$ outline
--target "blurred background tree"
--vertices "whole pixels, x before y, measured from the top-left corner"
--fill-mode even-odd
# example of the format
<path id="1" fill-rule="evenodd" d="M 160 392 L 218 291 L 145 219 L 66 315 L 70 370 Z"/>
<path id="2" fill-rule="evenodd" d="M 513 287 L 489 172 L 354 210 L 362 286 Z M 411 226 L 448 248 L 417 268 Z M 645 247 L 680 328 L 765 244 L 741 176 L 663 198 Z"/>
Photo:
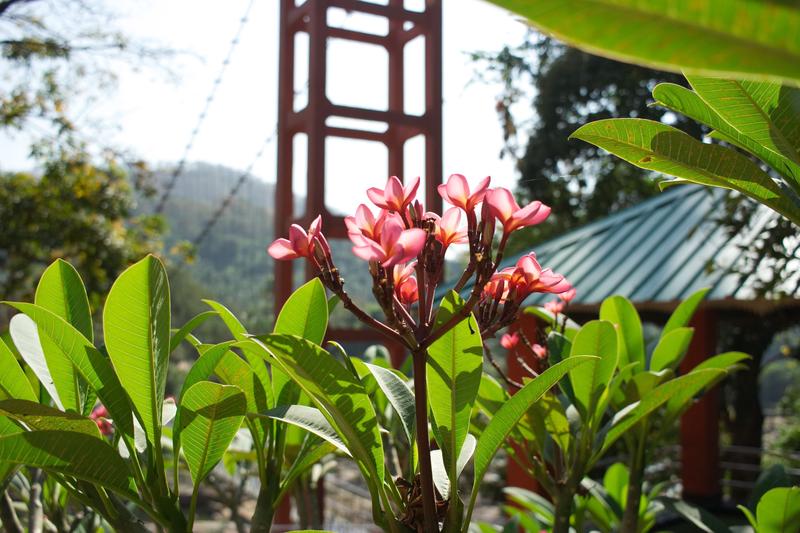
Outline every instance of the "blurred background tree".
<path id="1" fill-rule="evenodd" d="M 94 310 L 118 273 L 146 252 L 158 250 L 164 221 L 152 216 L 134 216 L 137 194 L 153 194 L 146 163 L 102 141 L 103 122 L 92 114 L 92 106 L 114 86 L 113 63 L 119 61 L 141 64 L 168 52 L 130 42 L 113 27 L 113 15 L 86 1 L 8 0 L 0 2 L 0 26 L 4 37 L 0 42 L 0 68 L 4 74 L 0 82 L 0 133 L 29 144 L 29 155 L 34 171 L 13 173 L 0 166 L 0 218 L 4 221 L 0 240 L 0 289 L 3 299 L 28 299 L 43 268 L 57 257 L 71 261 L 84 277 Z"/>

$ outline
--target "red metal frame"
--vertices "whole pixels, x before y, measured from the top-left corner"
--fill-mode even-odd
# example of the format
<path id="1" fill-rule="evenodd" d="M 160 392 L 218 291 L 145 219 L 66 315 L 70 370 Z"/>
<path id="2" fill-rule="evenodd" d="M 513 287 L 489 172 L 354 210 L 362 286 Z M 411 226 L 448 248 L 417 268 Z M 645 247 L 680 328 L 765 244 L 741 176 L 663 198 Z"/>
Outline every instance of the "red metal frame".
<path id="1" fill-rule="evenodd" d="M 428 210 L 440 211 L 441 202 L 435 188 L 442 180 L 442 46 L 441 29 L 442 21 L 441 0 L 426 0 L 425 12 L 406 11 L 401 0 L 389 0 L 388 6 L 357 0 L 308 0 L 297 7 L 295 0 L 281 0 L 278 117 L 278 148 L 275 226 L 278 233 L 292 221 L 306 227 L 311 217 L 321 213 L 324 218 L 326 235 L 330 238 L 347 238 L 343 217 L 332 215 L 325 207 L 325 141 L 327 137 L 339 137 L 380 142 L 388 148 L 388 175 L 404 176 L 404 145 L 407 140 L 421 134 L 425 139 L 425 199 Z M 333 104 L 326 96 L 327 57 L 326 50 L 329 37 L 385 47 L 389 59 L 388 110 L 367 109 Z M 425 36 L 425 112 L 421 117 L 404 113 L 404 46 L 418 36 Z M 385 17 L 389 23 L 388 35 L 382 36 L 328 26 L 326 13 L 331 7 Z M 307 192 L 304 216 L 296 221 L 292 188 L 293 164 L 293 137 L 299 133 L 306 133 L 308 141 L 307 173 Z M 295 34 L 305 31 L 309 37 L 309 71 L 308 106 L 294 113 Z M 280 308 L 293 291 L 291 262 L 275 262 L 275 296 L 276 310 Z M 388 128 L 382 132 L 328 126 L 325 121 L 331 116 L 385 122 Z M 374 332 L 357 330 L 352 332 L 335 332 L 360 340 L 376 340 Z M 390 347 L 395 356 L 400 355 L 395 347 Z"/>

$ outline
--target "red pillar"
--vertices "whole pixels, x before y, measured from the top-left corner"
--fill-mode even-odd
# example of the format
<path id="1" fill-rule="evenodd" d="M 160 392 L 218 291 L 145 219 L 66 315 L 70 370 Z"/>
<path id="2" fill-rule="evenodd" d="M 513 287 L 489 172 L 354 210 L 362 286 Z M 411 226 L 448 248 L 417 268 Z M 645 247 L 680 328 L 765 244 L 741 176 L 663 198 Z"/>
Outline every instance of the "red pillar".
<path id="1" fill-rule="evenodd" d="M 506 359 L 507 363 L 507 372 L 510 379 L 521 383 L 524 377 L 530 377 L 517 359 L 518 352 L 527 364 L 532 367 L 536 364 L 526 348 L 521 342 L 516 348 L 507 351 Z M 524 488 L 539 493 L 543 492 L 539 483 L 516 462 L 509 458 L 506 472 L 507 486 Z M 532 343 L 537 339 L 538 327 L 536 320 L 532 315 L 522 313 L 512 327 L 512 331 L 521 330 Z M 520 449 L 519 454 L 527 453 Z M 513 394 L 513 389 L 509 392 Z"/>
<path id="2" fill-rule="evenodd" d="M 681 448 L 681 463 L 683 487 L 683 497 L 687 500 L 702 504 L 715 504 L 720 502 L 721 496 L 719 454 L 719 391 L 717 386 L 710 390 L 683 415 L 680 426 Z M 687 354 L 680 366 L 681 373 L 686 373 L 703 361 L 716 353 L 717 337 L 717 316 L 712 310 L 700 309 L 696 314 L 691 325 L 696 329 Z"/>

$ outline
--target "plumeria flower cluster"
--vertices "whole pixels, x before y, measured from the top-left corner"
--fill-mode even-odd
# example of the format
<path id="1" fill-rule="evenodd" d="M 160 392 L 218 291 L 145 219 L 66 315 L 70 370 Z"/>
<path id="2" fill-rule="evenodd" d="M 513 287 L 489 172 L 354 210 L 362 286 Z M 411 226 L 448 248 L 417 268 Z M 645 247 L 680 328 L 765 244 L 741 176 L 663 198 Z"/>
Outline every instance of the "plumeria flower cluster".
<path id="1" fill-rule="evenodd" d="M 413 351 L 427 346 L 474 310 L 483 336 L 492 336 L 515 320 L 521 304 L 532 293 L 565 293 L 572 288 L 564 277 L 540 266 L 533 252 L 523 256 L 514 266 L 498 270 L 508 239 L 514 231 L 543 222 L 551 209 L 537 200 L 521 207 L 507 188 L 491 188 L 488 176 L 471 189 L 464 175 L 454 173 L 438 189 L 439 196 L 452 206 L 440 214 L 427 211 L 416 197 L 420 182 L 418 177 L 406 186 L 395 176 L 390 177 L 383 189 L 374 187 L 367 190 L 367 197 L 373 205 L 361 204 L 345 222 L 353 253 L 368 263 L 373 280 L 373 293 L 385 314 L 385 322 L 368 315 L 351 301 L 344 289 L 344 282 L 334 264 L 329 245 L 323 234 L 320 216 L 315 218 L 307 230 L 295 224 L 290 227 L 288 238 L 276 239 L 268 249 L 270 255 L 277 260 L 304 258 L 312 263 L 324 285 L 340 297 L 345 307 L 363 321 L 404 344 Z M 453 289 L 460 293 L 472 281 L 472 290 L 460 314 L 453 317 L 452 323 L 433 328 L 434 294 L 442 280 L 445 254 L 450 247 L 466 245 L 470 261 Z"/>

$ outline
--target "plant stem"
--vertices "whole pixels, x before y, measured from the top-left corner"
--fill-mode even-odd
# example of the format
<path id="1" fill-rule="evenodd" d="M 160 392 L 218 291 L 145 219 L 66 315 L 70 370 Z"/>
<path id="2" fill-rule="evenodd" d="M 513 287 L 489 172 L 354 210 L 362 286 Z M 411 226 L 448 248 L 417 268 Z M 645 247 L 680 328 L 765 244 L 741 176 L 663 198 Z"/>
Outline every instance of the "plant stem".
<path id="1" fill-rule="evenodd" d="M 270 489 L 262 484 L 259 492 L 255 511 L 252 518 L 250 531 L 253 533 L 265 533 L 270 531 L 275 511 L 275 505 L 277 502 L 273 501 Z"/>
<path id="2" fill-rule="evenodd" d="M 636 533 L 638 530 L 638 522 L 644 472 L 645 441 L 646 433 L 645 435 L 646 426 L 643 426 L 642 430 L 637 437 L 637 446 L 631 457 L 627 497 L 620 531 L 623 533 Z"/>
<path id="3" fill-rule="evenodd" d="M 13 507 L 12 503 L 13 503 L 7 491 L 4 491 L 0 500 L 0 525 L 1 523 L 5 532 L 12 533 L 23 533 L 24 531 L 23 527 Z"/>
<path id="4" fill-rule="evenodd" d="M 31 478 L 29 504 L 29 516 L 28 521 L 30 533 L 41 533 L 43 529 L 44 517 L 43 507 L 41 499 L 44 477 L 44 472 L 40 469 L 36 468 L 31 470 Z"/>
<path id="5" fill-rule="evenodd" d="M 187 531 L 192 531 L 192 529 L 195 517 L 199 490 L 199 482 L 195 482 L 194 485 L 191 497 L 188 518 Z"/>
<path id="6" fill-rule="evenodd" d="M 426 365 L 427 349 L 419 348 L 412 353 L 414 378 L 416 416 L 416 436 L 418 451 L 422 497 L 423 501 L 424 529 L 425 533 L 438 533 L 438 520 L 436 514 L 435 497 L 434 493 L 428 429 L 428 410 L 426 372 Z"/>
<path id="7" fill-rule="evenodd" d="M 556 500 L 555 503 L 553 533 L 569 533 L 570 529 L 570 518 L 572 510 L 573 498 L 574 491 L 569 481 L 567 485 L 562 487 L 554 496 Z"/>

